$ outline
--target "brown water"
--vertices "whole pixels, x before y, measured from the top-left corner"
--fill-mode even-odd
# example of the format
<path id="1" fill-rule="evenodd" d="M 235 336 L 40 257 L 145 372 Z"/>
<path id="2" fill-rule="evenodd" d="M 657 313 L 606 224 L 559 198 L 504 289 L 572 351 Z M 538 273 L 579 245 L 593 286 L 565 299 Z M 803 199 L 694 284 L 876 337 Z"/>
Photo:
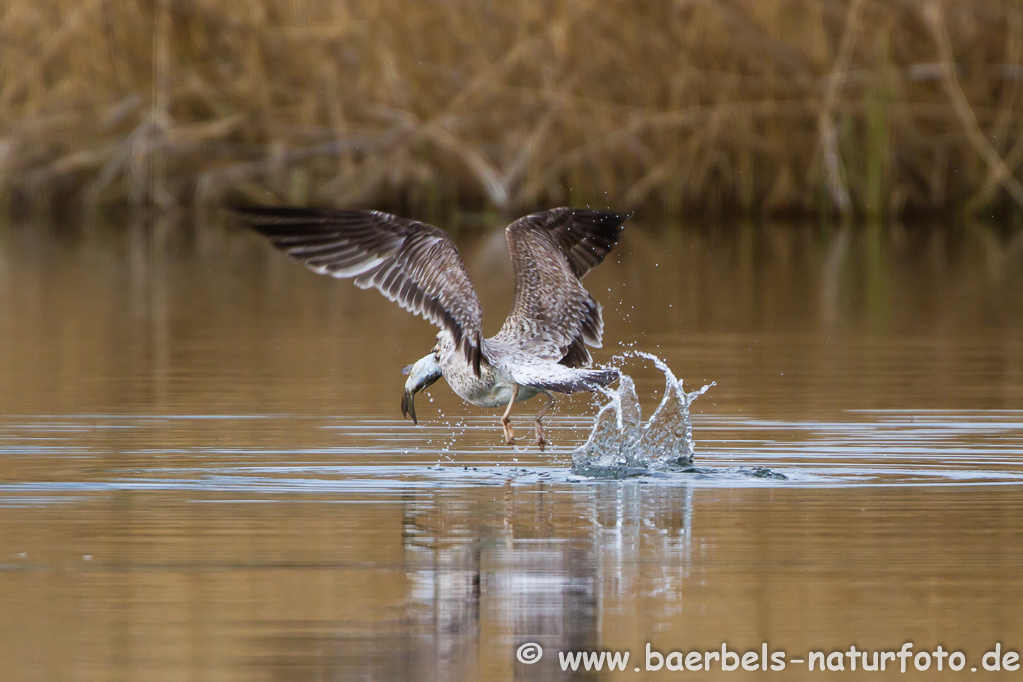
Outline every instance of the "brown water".
<path id="1" fill-rule="evenodd" d="M 597 402 L 585 396 L 562 401 L 552 420 L 552 449 L 502 446 L 496 413 L 464 405 L 441 382 L 418 402 L 421 427 L 400 420 L 401 367 L 429 351 L 434 331 L 375 294 L 308 273 L 235 228 L 156 225 L 150 229 L 65 231 L 38 225 L 0 227 L 0 680 L 182 680 L 517 679 L 730 677 L 713 661 L 713 672 L 646 673 L 645 645 L 666 654 L 674 650 L 786 651 L 787 660 L 847 649 L 960 650 L 981 678 L 1019 679 L 1023 672 L 984 672 L 980 657 L 995 645 L 1023 653 L 1023 234 L 986 227 L 826 229 L 793 225 L 678 229 L 636 219 L 618 254 L 586 280 L 606 310 L 605 359 L 630 347 L 657 353 L 692 387 L 717 381 L 693 406 L 698 472 L 608 481 L 571 475 L 571 450 L 585 439 Z M 498 328 L 511 295 L 502 234 L 491 225 L 463 230 L 458 239 L 485 306 L 487 331 Z M 558 652 L 630 651 L 626 672 L 562 672 Z M 648 413 L 664 384 L 659 372 L 633 359 L 628 366 Z M 516 649 L 532 641 L 546 650 L 535 665 L 517 662 Z M 745 672 L 788 680 L 820 676 L 791 661 L 782 674 Z M 527 435 L 533 404 L 524 405 L 515 423 Z M 915 674 L 917 678 L 958 677 L 946 669 Z"/>

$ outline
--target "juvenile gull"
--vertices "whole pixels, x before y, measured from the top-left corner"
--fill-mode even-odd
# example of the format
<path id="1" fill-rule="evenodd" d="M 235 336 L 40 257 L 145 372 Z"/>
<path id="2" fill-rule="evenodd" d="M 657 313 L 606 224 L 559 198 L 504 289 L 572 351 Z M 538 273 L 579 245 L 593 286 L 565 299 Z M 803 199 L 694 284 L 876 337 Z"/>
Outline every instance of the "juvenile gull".
<path id="1" fill-rule="evenodd" d="M 316 273 L 353 279 L 361 289 L 376 288 L 389 299 L 441 328 L 431 353 L 403 370 L 409 376 L 401 403 L 402 413 L 417 422 L 413 396 L 443 376 L 456 394 L 477 407 L 507 407 L 501 420 L 507 444 L 515 443 L 510 415 L 513 404 L 541 394 L 548 400 L 536 417 L 536 439 L 541 450 L 545 443 L 542 419 L 554 404 L 553 392 L 568 394 L 607 385 L 619 377 L 615 369 L 588 369 L 593 362 L 587 346 L 600 347 L 603 328 L 600 305 L 583 286 L 580 280 L 614 248 L 627 217 L 599 210 L 559 208 L 523 216 L 505 229 L 514 273 L 514 294 L 511 312 L 496 336 L 481 338 L 482 309 L 451 236 L 437 227 L 377 211 L 328 210 L 287 207 L 246 207 L 233 209 L 243 222 L 269 238 L 272 244 Z"/>

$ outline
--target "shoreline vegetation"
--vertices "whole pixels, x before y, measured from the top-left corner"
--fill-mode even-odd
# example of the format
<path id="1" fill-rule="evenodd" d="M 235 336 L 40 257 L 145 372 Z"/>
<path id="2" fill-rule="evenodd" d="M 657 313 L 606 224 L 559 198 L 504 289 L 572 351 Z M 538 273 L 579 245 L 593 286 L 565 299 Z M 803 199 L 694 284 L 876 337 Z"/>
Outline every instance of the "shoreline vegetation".
<path id="1" fill-rule="evenodd" d="M 126 0 L 13 0 L 0 8 L 0 202 L 14 213 L 64 205 L 94 209 L 122 206 L 209 207 L 232 201 L 396 208 L 434 215 L 465 207 L 513 212 L 564 204 L 651 210 L 673 215 L 900 217 L 954 213 L 960 215 L 1020 214 L 1023 196 L 1023 2 L 1008 0 L 717 0 L 661 2 L 559 0 L 482 3 L 473 0 L 342 2 L 323 0 Z"/>

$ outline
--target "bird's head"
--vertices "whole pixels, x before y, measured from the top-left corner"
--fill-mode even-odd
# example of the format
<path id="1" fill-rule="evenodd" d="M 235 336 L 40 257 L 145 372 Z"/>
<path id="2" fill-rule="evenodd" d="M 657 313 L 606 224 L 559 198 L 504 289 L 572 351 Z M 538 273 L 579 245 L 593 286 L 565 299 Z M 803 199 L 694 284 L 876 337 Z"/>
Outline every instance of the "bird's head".
<path id="1" fill-rule="evenodd" d="M 435 353 L 431 352 L 413 364 L 405 367 L 402 373 L 408 376 L 401 402 L 401 409 L 404 417 L 412 416 L 414 424 L 418 424 L 414 406 L 414 397 L 416 393 L 428 387 L 441 378 L 442 372 Z"/>

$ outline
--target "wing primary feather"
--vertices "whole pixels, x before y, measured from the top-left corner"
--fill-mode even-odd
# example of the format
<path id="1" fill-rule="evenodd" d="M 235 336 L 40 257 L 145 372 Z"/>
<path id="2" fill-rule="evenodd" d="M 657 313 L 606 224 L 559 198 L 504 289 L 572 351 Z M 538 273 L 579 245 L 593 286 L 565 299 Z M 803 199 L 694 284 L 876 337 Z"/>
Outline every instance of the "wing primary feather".
<path id="1" fill-rule="evenodd" d="M 231 209 L 244 224 L 267 237 L 273 245 L 318 274 L 328 274 L 336 278 L 353 278 L 355 285 L 363 289 L 376 288 L 386 297 L 452 334 L 456 344 L 478 376 L 483 355 L 481 337 L 481 306 L 456 247 L 448 234 L 434 226 L 377 211 L 331 210 L 299 207 L 268 207 L 238 206 Z"/>

